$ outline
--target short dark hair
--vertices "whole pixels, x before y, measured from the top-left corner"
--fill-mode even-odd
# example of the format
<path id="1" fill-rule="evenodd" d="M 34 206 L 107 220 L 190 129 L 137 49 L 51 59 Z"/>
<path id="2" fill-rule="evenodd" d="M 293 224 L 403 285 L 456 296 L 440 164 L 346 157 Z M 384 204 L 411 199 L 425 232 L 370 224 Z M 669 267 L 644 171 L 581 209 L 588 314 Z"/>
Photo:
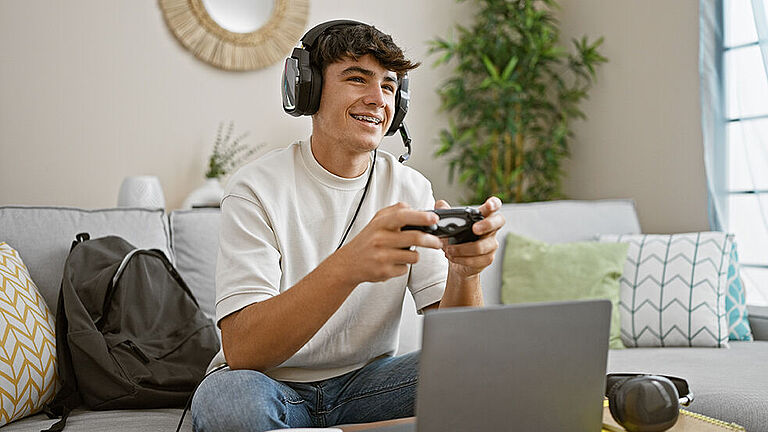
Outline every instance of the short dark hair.
<path id="1" fill-rule="evenodd" d="M 391 36 L 384 33 L 372 26 L 360 23 L 362 24 L 346 24 L 334 26 L 323 32 L 318 38 L 310 54 L 311 63 L 324 72 L 328 65 L 341 60 L 346 57 L 350 57 L 356 60 L 365 55 L 370 54 L 386 69 L 396 73 L 399 79 L 409 71 L 419 66 L 420 62 L 414 63 L 405 58 L 403 51 L 395 44 Z"/>

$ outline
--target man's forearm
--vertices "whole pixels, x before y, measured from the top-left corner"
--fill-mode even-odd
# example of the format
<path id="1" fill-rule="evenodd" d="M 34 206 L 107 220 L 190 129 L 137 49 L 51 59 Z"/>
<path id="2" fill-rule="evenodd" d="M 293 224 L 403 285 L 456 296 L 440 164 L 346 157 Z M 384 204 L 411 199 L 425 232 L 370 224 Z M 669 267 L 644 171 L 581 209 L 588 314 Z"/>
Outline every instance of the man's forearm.
<path id="1" fill-rule="evenodd" d="M 307 343 L 326 322 L 340 307 L 356 285 L 347 281 L 341 271 L 343 267 L 332 264 L 333 257 L 329 257 L 326 261 L 290 289 L 272 298 L 249 306 L 221 320 L 222 339 L 226 360 L 232 369 L 254 369 L 262 372 L 279 365 L 296 353 L 303 345 Z"/>
<path id="2" fill-rule="evenodd" d="M 449 270 L 446 282 L 446 288 L 440 303 L 439 308 L 465 306 L 483 306 L 483 296 L 480 281 L 479 274 L 467 277 L 460 276 L 453 271 Z"/>

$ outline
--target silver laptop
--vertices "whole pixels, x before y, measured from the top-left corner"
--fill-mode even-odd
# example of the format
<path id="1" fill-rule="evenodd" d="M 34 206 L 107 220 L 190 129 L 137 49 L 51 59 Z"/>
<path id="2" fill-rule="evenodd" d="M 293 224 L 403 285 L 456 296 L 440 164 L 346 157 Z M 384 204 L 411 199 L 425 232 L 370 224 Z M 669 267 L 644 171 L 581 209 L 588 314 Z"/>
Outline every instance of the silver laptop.
<path id="1" fill-rule="evenodd" d="M 544 431 L 593 432 L 601 430 L 602 406 L 608 347 L 611 304 L 608 300 L 527 304 L 478 308 L 460 308 L 434 311 L 425 316 L 416 409 L 416 425 L 393 425 L 374 430 L 381 432 L 514 431 Z"/>

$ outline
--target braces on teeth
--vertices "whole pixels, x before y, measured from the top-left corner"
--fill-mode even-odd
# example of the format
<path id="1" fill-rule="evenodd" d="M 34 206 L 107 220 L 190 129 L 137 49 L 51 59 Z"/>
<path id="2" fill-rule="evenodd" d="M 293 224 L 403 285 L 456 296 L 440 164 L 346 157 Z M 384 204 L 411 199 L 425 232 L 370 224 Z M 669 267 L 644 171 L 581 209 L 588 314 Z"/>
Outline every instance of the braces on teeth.
<path id="1" fill-rule="evenodd" d="M 381 120 L 377 118 L 373 117 L 366 116 L 360 115 L 356 115 L 352 114 L 351 116 L 356 119 L 365 121 L 377 124 L 381 124 Z"/>

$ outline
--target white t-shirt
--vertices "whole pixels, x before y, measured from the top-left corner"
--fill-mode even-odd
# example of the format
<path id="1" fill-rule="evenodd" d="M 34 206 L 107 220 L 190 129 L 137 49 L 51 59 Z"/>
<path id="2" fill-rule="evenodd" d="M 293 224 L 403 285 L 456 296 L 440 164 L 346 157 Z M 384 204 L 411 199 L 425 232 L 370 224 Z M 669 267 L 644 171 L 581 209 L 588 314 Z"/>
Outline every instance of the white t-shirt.
<path id="1" fill-rule="evenodd" d="M 216 321 L 249 305 L 275 296 L 291 288 L 335 251 L 358 206 L 371 168 L 357 178 L 343 178 L 326 171 L 312 155 L 310 143 L 308 139 L 267 154 L 239 170 L 229 182 L 222 204 L 219 250 L 216 273 Z M 417 308 L 421 309 L 440 300 L 444 291 L 448 264 L 441 250 L 419 248 L 419 262 L 413 265 L 407 274 L 384 282 L 359 284 L 339 309 L 299 351 L 279 366 L 266 372 L 272 378 L 285 381 L 308 382 L 331 378 L 359 368 L 378 357 L 394 355 L 397 348 L 401 313 L 406 287 L 410 290 Z M 405 202 L 415 209 L 433 209 L 434 201 L 430 182 L 416 171 L 399 163 L 393 155 L 380 150 L 367 195 L 346 241 L 351 240 L 373 217 L 378 210 L 399 202 Z M 221 351 L 214 360 L 212 366 L 225 362 Z"/>

